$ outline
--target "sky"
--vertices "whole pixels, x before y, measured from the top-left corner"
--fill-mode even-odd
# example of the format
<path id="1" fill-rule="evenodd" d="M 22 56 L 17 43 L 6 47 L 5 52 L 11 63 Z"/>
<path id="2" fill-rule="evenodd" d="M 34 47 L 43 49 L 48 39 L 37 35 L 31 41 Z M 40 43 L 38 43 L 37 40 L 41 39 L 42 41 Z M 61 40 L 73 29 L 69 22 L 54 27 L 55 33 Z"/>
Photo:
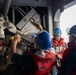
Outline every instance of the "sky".
<path id="1" fill-rule="evenodd" d="M 76 5 L 74 5 L 64 10 L 64 12 L 62 12 L 60 19 L 60 27 L 62 31 L 62 37 L 67 38 L 68 38 L 68 36 L 66 32 L 67 27 L 68 28 L 72 28 L 71 27 L 76 24 Z"/>

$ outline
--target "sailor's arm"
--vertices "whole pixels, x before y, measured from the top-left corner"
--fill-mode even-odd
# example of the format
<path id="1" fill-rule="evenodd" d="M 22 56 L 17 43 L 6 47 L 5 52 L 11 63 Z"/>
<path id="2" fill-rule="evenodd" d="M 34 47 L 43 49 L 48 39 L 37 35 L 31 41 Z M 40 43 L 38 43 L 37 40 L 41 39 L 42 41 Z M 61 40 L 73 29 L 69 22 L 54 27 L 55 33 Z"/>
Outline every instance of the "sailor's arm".
<path id="1" fill-rule="evenodd" d="M 11 45 L 11 48 L 9 49 L 9 53 L 8 56 L 10 60 L 15 52 L 16 54 L 16 50 L 17 44 L 21 39 L 20 40 L 21 36 L 18 34 L 17 33 L 14 37 L 14 39 Z"/>

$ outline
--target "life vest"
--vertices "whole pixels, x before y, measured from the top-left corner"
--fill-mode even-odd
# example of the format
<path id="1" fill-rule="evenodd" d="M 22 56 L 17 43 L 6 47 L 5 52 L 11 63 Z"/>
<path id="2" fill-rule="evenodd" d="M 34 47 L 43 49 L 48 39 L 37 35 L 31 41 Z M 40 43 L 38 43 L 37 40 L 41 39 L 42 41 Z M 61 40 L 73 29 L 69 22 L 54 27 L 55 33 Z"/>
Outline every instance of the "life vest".
<path id="1" fill-rule="evenodd" d="M 35 75 L 47 75 L 51 74 L 51 71 L 53 67 L 56 62 L 55 54 L 53 54 L 53 53 L 49 51 L 50 52 L 46 51 L 45 50 L 46 55 L 45 58 L 43 58 L 35 54 L 32 54 L 33 58 L 35 63 L 36 69 Z"/>
<path id="2" fill-rule="evenodd" d="M 57 41 L 53 38 L 53 42 L 52 42 L 54 50 L 55 48 L 56 53 L 60 55 L 62 58 L 63 53 L 66 48 L 66 45 L 63 38 L 62 39 L 61 37 L 59 42 Z"/>

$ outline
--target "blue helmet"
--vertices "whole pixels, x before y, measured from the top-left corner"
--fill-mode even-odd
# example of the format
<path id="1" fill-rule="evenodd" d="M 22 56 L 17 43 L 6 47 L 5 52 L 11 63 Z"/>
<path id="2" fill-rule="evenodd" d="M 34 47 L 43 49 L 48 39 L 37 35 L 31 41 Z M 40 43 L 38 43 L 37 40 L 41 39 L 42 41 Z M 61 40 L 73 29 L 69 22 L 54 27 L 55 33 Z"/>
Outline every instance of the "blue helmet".
<path id="1" fill-rule="evenodd" d="M 62 33 L 61 29 L 59 28 L 55 28 L 54 33 L 54 35 L 61 35 Z"/>
<path id="2" fill-rule="evenodd" d="M 37 44 L 41 49 L 45 50 L 49 50 L 51 48 L 52 44 L 52 40 L 50 34 L 46 31 L 40 31 L 37 36 L 36 39 Z"/>
<path id="3" fill-rule="evenodd" d="M 76 25 L 75 25 L 71 27 L 68 34 L 70 35 L 71 34 L 76 34 Z"/>

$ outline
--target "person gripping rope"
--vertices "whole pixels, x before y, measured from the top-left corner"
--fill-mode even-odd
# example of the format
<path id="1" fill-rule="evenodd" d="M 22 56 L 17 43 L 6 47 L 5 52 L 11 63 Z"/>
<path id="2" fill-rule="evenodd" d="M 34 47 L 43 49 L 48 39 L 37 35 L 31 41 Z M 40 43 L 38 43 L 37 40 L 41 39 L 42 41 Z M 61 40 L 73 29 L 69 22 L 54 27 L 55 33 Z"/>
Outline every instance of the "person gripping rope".
<path id="1" fill-rule="evenodd" d="M 10 51 L 11 55 L 10 57 L 12 61 L 13 62 L 14 62 L 21 65 L 24 69 L 25 70 L 25 74 L 30 75 L 32 74 L 37 75 L 50 75 L 51 71 L 53 67 L 56 63 L 56 55 L 53 53 L 52 53 L 50 49 L 51 49 L 52 45 L 52 40 L 50 35 L 47 31 L 41 30 L 43 31 L 40 31 L 37 35 L 35 39 L 36 44 L 36 48 L 32 50 L 30 54 L 28 55 L 20 55 L 16 54 L 16 48 L 17 44 L 20 40 L 21 36 L 19 34 L 15 35 L 15 37 L 13 38 L 15 38 L 13 42 L 12 43 Z"/>

